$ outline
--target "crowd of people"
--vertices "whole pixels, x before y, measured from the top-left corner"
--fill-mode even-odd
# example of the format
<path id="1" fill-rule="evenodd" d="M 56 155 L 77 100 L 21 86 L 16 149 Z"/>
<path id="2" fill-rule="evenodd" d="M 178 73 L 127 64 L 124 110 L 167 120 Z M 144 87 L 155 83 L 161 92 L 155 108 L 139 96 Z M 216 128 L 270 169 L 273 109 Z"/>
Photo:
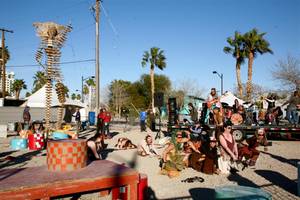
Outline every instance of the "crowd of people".
<path id="1" fill-rule="evenodd" d="M 235 99 L 233 105 L 229 105 L 225 103 L 221 103 L 220 98 L 217 94 L 215 88 L 212 88 L 210 93 L 205 103 L 203 103 L 201 112 L 199 120 L 203 124 L 213 124 L 217 126 L 222 126 L 225 121 L 231 121 L 235 125 L 245 124 L 250 125 L 254 124 L 257 125 L 279 125 L 281 119 L 283 119 L 283 107 L 287 104 L 286 113 L 286 118 L 290 124 L 295 125 L 295 126 L 299 124 L 299 118 L 298 111 L 300 108 L 300 92 L 296 90 L 287 101 L 280 106 L 275 106 L 276 97 L 274 94 L 270 94 L 267 98 L 263 98 L 268 103 L 267 109 L 263 109 L 262 107 L 255 104 L 248 104 L 246 108 L 245 105 L 240 103 L 238 99 Z M 190 110 L 190 118 L 194 118 L 193 106 L 189 104 Z"/>

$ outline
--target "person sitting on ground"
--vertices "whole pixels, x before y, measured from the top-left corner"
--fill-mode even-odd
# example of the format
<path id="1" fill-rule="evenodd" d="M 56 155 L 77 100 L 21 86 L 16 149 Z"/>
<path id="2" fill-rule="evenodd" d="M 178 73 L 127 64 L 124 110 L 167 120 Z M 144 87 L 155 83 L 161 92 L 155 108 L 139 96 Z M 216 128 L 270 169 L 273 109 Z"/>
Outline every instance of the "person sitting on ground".
<path id="1" fill-rule="evenodd" d="M 119 137 L 117 144 L 114 146 L 121 150 L 132 149 L 137 148 L 137 146 L 133 144 L 131 140 L 125 137 L 121 137 L 120 139 Z"/>
<path id="2" fill-rule="evenodd" d="M 154 146 L 153 143 L 153 139 L 151 135 L 147 135 L 141 142 L 138 146 L 138 155 L 143 156 L 159 156 L 159 154 L 157 150 Z"/>
<path id="3" fill-rule="evenodd" d="M 189 129 L 191 133 L 191 138 L 202 138 L 201 132 L 202 130 L 201 125 L 199 121 L 196 121 L 194 125 L 195 126 L 190 127 Z"/>
<path id="4" fill-rule="evenodd" d="M 245 164 L 250 166 L 254 166 L 259 156 L 260 152 L 260 151 L 256 149 L 259 145 L 261 145 L 266 146 L 268 143 L 265 132 L 263 128 L 261 128 L 256 131 L 255 135 L 245 140 L 240 144 L 242 145 L 238 150 L 239 160 L 242 161 L 245 159 Z"/>
<path id="5" fill-rule="evenodd" d="M 218 160 L 218 165 L 221 172 L 226 174 L 230 172 L 232 170 L 236 169 L 236 162 L 238 159 L 238 151 L 237 144 L 235 141 L 231 132 L 232 128 L 232 123 L 230 122 L 228 122 L 224 124 L 224 132 L 219 136 L 219 140 L 221 145 L 221 156 Z"/>
<path id="6" fill-rule="evenodd" d="M 35 133 L 38 134 L 44 134 L 44 129 L 43 125 L 41 121 L 34 121 L 32 124 L 32 133 L 35 134 Z"/>
<path id="7" fill-rule="evenodd" d="M 201 152 L 204 153 L 205 157 L 202 168 L 202 172 L 208 174 L 219 174 L 220 172 L 220 171 L 217 167 L 218 161 L 217 144 L 218 144 L 216 138 L 214 137 L 210 137 L 209 140 L 209 142 L 205 143 L 201 146 Z"/>
<path id="8" fill-rule="evenodd" d="M 183 161 L 187 167 L 188 165 L 188 158 L 191 152 L 190 152 L 189 148 L 198 153 L 200 153 L 200 152 L 194 145 L 190 140 L 190 132 L 186 130 L 185 131 L 181 131 L 181 130 L 176 132 L 176 138 L 172 138 L 171 141 L 162 154 L 163 161 L 164 163 L 168 161 L 166 160 L 169 160 L 170 154 L 174 153 L 174 151 L 178 151 L 183 157 Z M 186 137 L 183 137 L 183 134 L 184 132 Z"/>
<path id="9" fill-rule="evenodd" d="M 90 156 L 90 152 L 89 152 L 90 150 L 94 157 L 93 158 L 93 159 L 100 160 L 102 156 L 97 153 L 105 148 L 105 146 L 103 136 L 102 134 L 98 133 L 96 133 L 92 138 L 88 139 L 87 144 L 88 148 L 89 146 L 88 153 Z"/>

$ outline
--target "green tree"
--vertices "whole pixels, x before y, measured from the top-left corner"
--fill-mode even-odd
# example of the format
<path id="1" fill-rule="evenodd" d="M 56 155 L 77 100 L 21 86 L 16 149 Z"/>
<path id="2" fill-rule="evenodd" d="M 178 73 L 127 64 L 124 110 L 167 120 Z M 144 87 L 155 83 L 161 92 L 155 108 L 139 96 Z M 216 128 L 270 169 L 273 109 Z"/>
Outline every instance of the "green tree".
<path id="1" fill-rule="evenodd" d="M 30 92 L 26 92 L 25 97 L 27 97 L 31 96 L 31 93 Z"/>
<path id="2" fill-rule="evenodd" d="M 71 94 L 71 99 L 74 100 L 76 99 L 76 94 L 74 93 Z"/>
<path id="3" fill-rule="evenodd" d="M 69 90 L 67 86 L 65 85 L 64 84 L 64 89 L 65 97 L 67 97 L 68 99 L 69 95 Z"/>
<path id="4" fill-rule="evenodd" d="M 32 94 L 33 93 L 34 93 L 44 86 L 45 85 L 47 80 L 44 72 L 40 71 L 37 71 L 34 76 L 33 79 L 34 79 L 33 84 Z"/>
<path id="5" fill-rule="evenodd" d="M 269 47 L 270 45 L 268 41 L 264 39 L 264 35 L 267 33 L 258 33 L 258 29 L 253 29 L 248 32 L 244 34 L 244 45 L 246 54 L 248 58 L 248 76 L 246 89 L 247 95 L 247 100 L 251 100 L 252 88 L 252 83 L 253 63 L 255 57 L 256 57 L 258 53 L 260 54 L 269 53 L 273 54 L 272 50 Z"/>
<path id="6" fill-rule="evenodd" d="M 227 42 L 229 45 L 230 46 L 225 46 L 223 50 L 225 53 L 230 54 L 236 59 L 236 64 L 235 64 L 237 83 L 239 93 L 239 97 L 242 98 L 243 94 L 243 88 L 241 78 L 241 65 L 244 63 L 246 55 L 244 48 L 244 40 L 243 35 L 236 31 L 234 35 L 234 37 L 229 37 L 227 38 Z"/>
<path id="7" fill-rule="evenodd" d="M 7 45 L 4 49 L 4 55 L 5 65 L 10 58 L 10 54 L 8 50 Z M 0 62 L 2 65 L 2 47 L 0 47 Z"/>
<path id="8" fill-rule="evenodd" d="M 77 100 L 81 100 L 81 95 L 79 94 L 77 94 L 76 97 Z"/>
<path id="9" fill-rule="evenodd" d="M 155 90 L 154 79 L 154 71 L 155 67 L 160 68 L 158 69 L 163 70 L 166 66 L 166 58 L 164 55 L 164 51 L 159 48 L 155 47 L 153 47 L 149 50 L 151 51 L 145 51 L 143 55 L 142 61 L 141 63 L 144 68 L 147 64 L 148 62 L 150 65 L 150 69 L 151 87 L 151 105 L 153 111 L 154 109 L 154 94 Z"/>
<path id="10" fill-rule="evenodd" d="M 27 89 L 27 85 L 25 83 L 23 79 L 16 79 L 12 85 L 12 89 L 15 93 L 16 97 L 16 99 L 19 99 L 19 96 L 22 89 Z"/>

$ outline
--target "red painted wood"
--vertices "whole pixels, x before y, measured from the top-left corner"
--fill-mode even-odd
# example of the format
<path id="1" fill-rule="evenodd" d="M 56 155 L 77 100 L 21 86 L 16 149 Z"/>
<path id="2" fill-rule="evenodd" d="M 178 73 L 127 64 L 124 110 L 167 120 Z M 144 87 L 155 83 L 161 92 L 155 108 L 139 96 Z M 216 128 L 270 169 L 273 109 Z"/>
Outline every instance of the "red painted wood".
<path id="1" fill-rule="evenodd" d="M 132 193 L 130 199 L 136 199 L 136 189 L 139 178 L 138 172 L 127 167 L 105 160 L 98 161 L 95 161 L 83 169 L 67 172 L 54 172 L 48 171 L 46 166 L 38 167 L 15 169 L 8 169 L 0 170 L 0 199 L 33 199 L 44 198 L 89 191 L 114 188 L 126 185 L 133 187 L 132 190 L 135 194 Z"/>

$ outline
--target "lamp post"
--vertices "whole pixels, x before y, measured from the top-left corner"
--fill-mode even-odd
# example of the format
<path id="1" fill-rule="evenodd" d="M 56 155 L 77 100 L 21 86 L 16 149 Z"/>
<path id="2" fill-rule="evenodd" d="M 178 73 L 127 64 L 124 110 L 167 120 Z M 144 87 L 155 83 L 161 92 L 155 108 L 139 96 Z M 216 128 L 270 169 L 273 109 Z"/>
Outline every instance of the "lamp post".
<path id="1" fill-rule="evenodd" d="M 216 71 L 211 72 L 214 74 L 217 74 L 221 80 L 221 96 L 223 93 L 223 74 L 222 73 L 220 74 Z"/>
<path id="2" fill-rule="evenodd" d="M 93 79 L 96 77 L 94 76 L 90 76 L 86 78 L 85 79 L 82 75 L 81 80 L 81 102 L 83 103 L 84 102 L 83 99 L 83 82 L 88 79 L 92 78 Z"/>

